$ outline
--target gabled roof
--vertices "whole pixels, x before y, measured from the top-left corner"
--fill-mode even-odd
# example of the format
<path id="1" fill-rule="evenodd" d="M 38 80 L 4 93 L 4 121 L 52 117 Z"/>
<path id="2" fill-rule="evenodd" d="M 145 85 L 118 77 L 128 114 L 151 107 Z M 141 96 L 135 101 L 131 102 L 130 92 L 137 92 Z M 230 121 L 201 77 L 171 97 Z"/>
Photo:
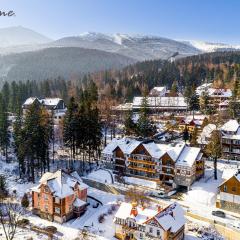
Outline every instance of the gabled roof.
<path id="1" fill-rule="evenodd" d="M 185 223 L 186 221 L 184 217 L 184 211 L 181 206 L 177 203 L 173 203 L 163 210 L 161 211 L 154 217 L 159 223 L 163 228 L 165 231 L 168 230 L 169 230 L 174 233 L 178 231 Z"/>
<path id="2" fill-rule="evenodd" d="M 229 121 L 224 124 L 221 128 L 222 132 L 223 131 L 238 132 L 237 131 L 239 127 L 239 124 L 237 120 L 233 119 L 230 119 Z"/>
<path id="3" fill-rule="evenodd" d="M 30 97 L 24 102 L 23 106 L 28 106 L 34 103 L 35 99 L 36 100 L 44 106 L 53 108 L 57 106 L 60 101 L 62 101 L 62 99 L 60 98 L 49 98 L 39 99 L 36 97 Z"/>
<path id="4" fill-rule="evenodd" d="M 220 184 L 219 187 L 226 183 L 227 182 L 232 178 L 234 178 L 232 177 L 236 178 L 240 185 L 240 170 L 238 170 L 236 174 L 227 179 Z"/>
<path id="5" fill-rule="evenodd" d="M 140 145 L 141 141 L 136 140 L 131 138 L 126 138 L 118 139 L 114 138 L 103 150 L 102 153 L 105 154 L 112 154 L 114 150 L 118 147 L 121 149 L 124 154 L 130 154 L 134 149 Z"/>
<path id="6" fill-rule="evenodd" d="M 200 148 L 194 147 L 192 147 L 186 146 L 181 153 L 178 159 L 177 160 L 176 165 L 187 166 L 191 167 L 195 161 L 197 158 L 198 160 L 198 156 L 200 153 Z"/>
<path id="7" fill-rule="evenodd" d="M 31 97 L 27 98 L 23 104 L 23 106 L 28 106 L 34 103 L 35 100 L 36 102 L 36 100 L 40 102 L 38 98 L 34 97 Z"/>
<path id="8" fill-rule="evenodd" d="M 113 139 L 113 141 L 107 145 L 103 151 L 103 154 L 109 154 L 109 155 L 113 154 L 113 151 L 118 147 L 122 150 L 124 154 L 131 154 L 141 143 L 143 146 L 150 155 L 150 156 L 154 158 L 159 159 L 165 154 L 168 154 L 171 159 L 175 162 L 178 162 L 179 165 L 192 166 L 195 161 L 199 155 L 200 151 L 200 148 L 190 147 L 188 146 L 183 142 L 171 144 L 158 144 L 154 142 L 146 142 L 128 138 L 125 138 L 121 139 Z"/>
<path id="9" fill-rule="evenodd" d="M 39 188 L 42 184 L 48 186 L 53 195 L 60 198 L 63 198 L 70 195 L 74 194 L 74 187 L 77 186 L 81 190 L 86 189 L 88 186 L 82 182 L 82 181 L 79 175 L 75 172 L 69 174 L 62 170 L 59 170 L 54 173 L 52 173 L 48 172 L 44 174 L 40 180 L 40 185 L 38 186 Z"/>
<path id="10" fill-rule="evenodd" d="M 137 207 L 137 216 L 131 215 L 132 205 L 129 203 L 122 203 L 115 216 L 115 217 L 127 220 L 129 218 L 133 220 L 138 224 L 147 225 L 153 220 L 156 222 L 158 222 L 160 227 L 164 229 L 165 231 L 169 230 L 174 233 L 178 231 L 185 223 L 184 211 L 181 206 L 177 203 L 170 204 L 169 206 L 162 210 L 161 208 L 161 210 L 146 208 Z"/>

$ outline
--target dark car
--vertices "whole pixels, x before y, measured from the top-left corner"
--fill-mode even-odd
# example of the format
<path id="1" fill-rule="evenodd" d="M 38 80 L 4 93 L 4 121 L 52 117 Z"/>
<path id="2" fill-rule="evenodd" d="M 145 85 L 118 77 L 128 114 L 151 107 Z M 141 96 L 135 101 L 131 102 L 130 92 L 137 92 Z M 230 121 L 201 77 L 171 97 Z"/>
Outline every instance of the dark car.
<path id="1" fill-rule="evenodd" d="M 219 217 L 224 218 L 226 217 L 225 213 L 222 211 L 218 211 L 220 210 L 216 211 L 212 211 L 212 215 Z"/>

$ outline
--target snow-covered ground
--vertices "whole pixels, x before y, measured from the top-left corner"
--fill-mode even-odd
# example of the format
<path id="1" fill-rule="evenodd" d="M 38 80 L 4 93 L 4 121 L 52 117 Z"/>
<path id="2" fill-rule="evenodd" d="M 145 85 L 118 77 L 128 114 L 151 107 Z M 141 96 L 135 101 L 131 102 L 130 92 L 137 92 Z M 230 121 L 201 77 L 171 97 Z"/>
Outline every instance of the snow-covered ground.
<path id="1" fill-rule="evenodd" d="M 194 204 L 209 206 L 214 206 L 216 201 L 216 197 L 218 189 L 218 187 L 222 181 L 222 172 L 218 170 L 218 180 L 214 180 L 213 173 L 213 169 L 206 169 L 205 172 L 205 177 L 196 182 L 192 185 L 190 190 L 185 194 L 184 195 L 184 201 L 191 206 L 196 205 Z"/>
<path id="2" fill-rule="evenodd" d="M 92 173 L 88 174 L 87 178 L 98 182 L 111 184 L 113 183 L 112 179 L 113 180 L 111 172 L 107 170 L 101 169 L 99 169 L 99 170 L 91 172 Z"/>

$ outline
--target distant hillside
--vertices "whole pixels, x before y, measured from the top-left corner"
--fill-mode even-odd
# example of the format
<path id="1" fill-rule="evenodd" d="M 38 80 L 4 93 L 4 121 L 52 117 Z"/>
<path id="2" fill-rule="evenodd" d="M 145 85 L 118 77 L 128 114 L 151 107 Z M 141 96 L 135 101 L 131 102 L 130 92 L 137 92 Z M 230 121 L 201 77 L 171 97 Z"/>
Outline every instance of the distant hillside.
<path id="1" fill-rule="evenodd" d="M 56 46 L 60 47 L 64 46 L 73 47 L 80 47 L 85 48 L 102 50 L 104 51 L 117 53 L 125 56 L 133 58 L 140 61 L 154 59 L 167 59 L 175 53 L 179 53 L 177 57 L 182 57 L 200 53 L 201 51 L 196 48 L 185 43 L 166 38 L 156 36 L 119 34 L 108 35 L 106 34 L 90 32 L 74 37 L 68 37 L 60 39 L 50 44 L 52 46 Z"/>
<path id="2" fill-rule="evenodd" d="M 52 41 L 51 39 L 30 29 L 25 28 L 20 26 L 17 27 L 1 28 L 0 29 L 0 46 L 1 48 L 17 46 L 27 45 L 44 44 L 49 42 Z"/>
<path id="3" fill-rule="evenodd" d="M 120 55 L 97 50 L 68 47 L 61 48 L 50 48 L 32 52 L 26 52 L 17 54 L 13 54 L 4 56 L 0 56 L 0 76 L 1 81 L 7 80 L 7 81 L 43 80 L 49 78 L 55 78 L 59 76 L 69 78 L 72 76 L 82 76 L 83 74 L 110 69 L 119 69 L 127 65 L 136 62 L 133 59 Z"/>
<path id="4" fill-rule="evenodd" d="M 95 80 L 101 87 L 103 93 L 111 97 L 121 101 L 131 101 L 134 96 L 140 96 L 147 85 L 149 90 L 155 86 L 167 86 L 170 90 L 175 83 L 179 90 L 183 92 L 186 87 L 198 86 L 205 82 L 214 82 L 218 86 L 234 87 L 233 86 L 234 79 L 239 78 L 240 80 L 240 51 L 235 51 L 231 52 L 227 51 L 228 52 L 214 52 L 191 56 L 179 59 L 173 62 L 171 62 L 164 60 L 153 60 L 136 63 L 126 67 L 119 71 L 110 71 L 104 74 L 92 74 L 91 79 Z"/>

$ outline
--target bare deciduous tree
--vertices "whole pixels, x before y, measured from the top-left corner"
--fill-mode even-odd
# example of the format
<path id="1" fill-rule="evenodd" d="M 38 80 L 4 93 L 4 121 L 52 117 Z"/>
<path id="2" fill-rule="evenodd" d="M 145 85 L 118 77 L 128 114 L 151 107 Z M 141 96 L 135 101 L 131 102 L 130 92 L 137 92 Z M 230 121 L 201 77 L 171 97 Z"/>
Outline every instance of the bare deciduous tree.
<path id="1" fill-rule="evenodd" d="M 21 214 L 21 208 L 19 205 L 19 204 L 9 202 L 8 200 L 4 200 L 6 201 L 1 201 L 0 206 L 0 223 L 3 229 L 6 240 L 13 240 L 14 237 L 17 231 L 18 222 L 19 222 Z"/>

